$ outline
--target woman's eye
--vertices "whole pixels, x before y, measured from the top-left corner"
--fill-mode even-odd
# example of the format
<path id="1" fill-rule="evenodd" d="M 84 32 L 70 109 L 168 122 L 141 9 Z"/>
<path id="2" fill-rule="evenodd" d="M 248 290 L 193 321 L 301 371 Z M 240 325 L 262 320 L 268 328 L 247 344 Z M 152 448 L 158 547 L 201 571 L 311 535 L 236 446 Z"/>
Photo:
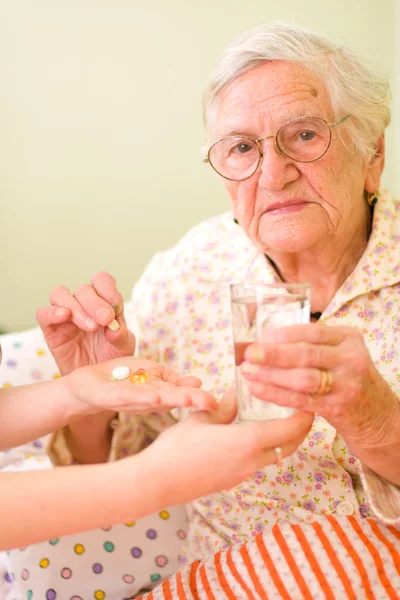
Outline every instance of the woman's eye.
<path id="1" fill-rule="evenodd" d="M 304 131 L 299 134 L 299 138 L 303 141 L 309 141 L 314 139 L 314 136 L 315 138 L 317 134 L 315 132 L 311 131 Z"/>
<path id="2" fill-rule="evenodd" d="M 236 148 L 236 149 L 238 152 L 243 154 L 248 152 L 251 150 L 251 146 L 249 144 L 241 143 Z"/>

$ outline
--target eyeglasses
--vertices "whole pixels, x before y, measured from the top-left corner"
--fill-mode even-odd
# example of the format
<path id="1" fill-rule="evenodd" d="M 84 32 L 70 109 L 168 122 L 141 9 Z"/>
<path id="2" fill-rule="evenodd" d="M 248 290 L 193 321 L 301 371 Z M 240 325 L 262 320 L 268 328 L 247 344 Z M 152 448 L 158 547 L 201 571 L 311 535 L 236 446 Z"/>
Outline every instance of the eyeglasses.
<path id="1" fill-rule="evenodd" d="M 318 160 L 328 151 L 332 138 L 332 129 L 338 126 L 351 116 L 350 114 L 343 117 L 334 123 L 328 124 L 322 117 L 300 117 L 289 120 L 280 127 L 275 135 L 266 136 L 255 140 L 246 136 L 229 136 L 215 142 L 208 151 L 207 156 L 202 162 L 209 163 L 217 173 L 226 179 L 234 181 L 242 181 L 247 179 L 255 173 L 261 162 L 263 155 L 262 142 L 265 140 L 274 139 L 279 151 L 284 155 L 297 162 L 308 163 Z"/>

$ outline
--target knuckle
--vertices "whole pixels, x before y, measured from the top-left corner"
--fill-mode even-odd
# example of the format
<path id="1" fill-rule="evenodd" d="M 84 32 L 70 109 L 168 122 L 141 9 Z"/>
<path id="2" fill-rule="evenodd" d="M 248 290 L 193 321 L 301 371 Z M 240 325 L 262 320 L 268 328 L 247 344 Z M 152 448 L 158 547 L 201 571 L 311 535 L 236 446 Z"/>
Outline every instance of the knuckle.
<path id="1" fill-rule="evenodd" d="M 315 343 L 319 343 L 323 341 L 323 337 L 325 332 L 323 328 L 325 326 L 318 324 L 314 324 L 311 329 L 312 333 L 311 340 Z"/>
<path id="2" fill-rule="evenodd" d="M 74 296 L 79 296 L 83 294 L 85 294 L 93 288 L 88 284 L 81 284 L 75 289 Z"/>
<path id="3" fill-rule="evenodd" d="M 113 285 L 117 284 L 115 279 L 112 275 L 107 272 L 103 270 L 98 272 L 93 275 L 91 279 L 91 283 L 98 282 L 102 282 L 107 281 L 113 284 Z"/>
<path id="4" fill-rule="evenodd" d="M 314 373 L 308 370 L 303 370 L 299 375 L 297 380 L 299 384 L 300 389 L 305 391 L 309 391 L 313 392 L 316 388 L 317 391 L 319 387 L 319 381 L 316 377 Z"/>
<path id="5" fill-rule="evenodd" d="M 51 293 L 49 297 L 50 302 L 52 303 L 56 301 L 60 296 L 69 295 L 70 295 L 70 291 L 67 287 L 63 286 L 57 286 Z"/>
<path id="6" fill-rule="evenodd" d="M 346 386 L 346 398 L 351 402 L 355 401 L 359 396 L 361 392 L 361 386 L 357 380 L 355 380 L 351 382 Z"/>
<path id="7" fill-rule="evenodd" d="M 352 370 L 356 372 L 356 374 L 361 375 L 361 376 L 366 374 L 368 370 L 368 361 L 367 357 L 364 353 L 362 354 L 356 354 L 352 356 L 351 367 L 352 365 Z"/>

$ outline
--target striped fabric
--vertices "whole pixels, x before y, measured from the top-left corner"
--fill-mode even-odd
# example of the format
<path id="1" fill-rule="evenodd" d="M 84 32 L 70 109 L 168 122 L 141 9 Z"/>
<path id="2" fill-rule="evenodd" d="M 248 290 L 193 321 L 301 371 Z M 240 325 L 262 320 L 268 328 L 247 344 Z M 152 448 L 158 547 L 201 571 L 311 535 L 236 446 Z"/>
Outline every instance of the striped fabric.
<path id="1" fill-rule="evenodd" d="M 400 532 L 393 527 L 385 525 L 373 519 L 328 516 L 316 519 L 313 523 L 275 524 L 268 533 L 260 533 L 252 540 L 242 545 L 238 544 L 216 554 L 213 558 L 203 562 L 198 561 L 166 580 L 152 592 L 140 597 L 141 600 L 273 600 L 281 598 L 285 600 L 343 600 L 383 599 L 400 600 Z"/>

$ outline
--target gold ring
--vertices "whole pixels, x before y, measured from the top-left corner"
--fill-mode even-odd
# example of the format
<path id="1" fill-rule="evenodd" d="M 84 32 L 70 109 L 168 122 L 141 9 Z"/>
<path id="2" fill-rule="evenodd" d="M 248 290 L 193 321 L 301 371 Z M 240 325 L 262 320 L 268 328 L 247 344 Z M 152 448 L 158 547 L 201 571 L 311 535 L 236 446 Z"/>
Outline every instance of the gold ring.
<path id="1" fill-rule="evenodd" d="M 321 370 L 321 379 L 319 388 L 317 392 L 317 395 L 323 395 L 327 394 L 332 390 L 333 384 L 333 376 L 331 371 L 329 370 Z"/>
<path id="2" fill-rule="evenodd" d="M 273 450 L 275 454 L 276 458 L 275 464 L 278 466 L 279 466 L 282 460 L 282 448 L 280 447 L 275 447 Z"/>

